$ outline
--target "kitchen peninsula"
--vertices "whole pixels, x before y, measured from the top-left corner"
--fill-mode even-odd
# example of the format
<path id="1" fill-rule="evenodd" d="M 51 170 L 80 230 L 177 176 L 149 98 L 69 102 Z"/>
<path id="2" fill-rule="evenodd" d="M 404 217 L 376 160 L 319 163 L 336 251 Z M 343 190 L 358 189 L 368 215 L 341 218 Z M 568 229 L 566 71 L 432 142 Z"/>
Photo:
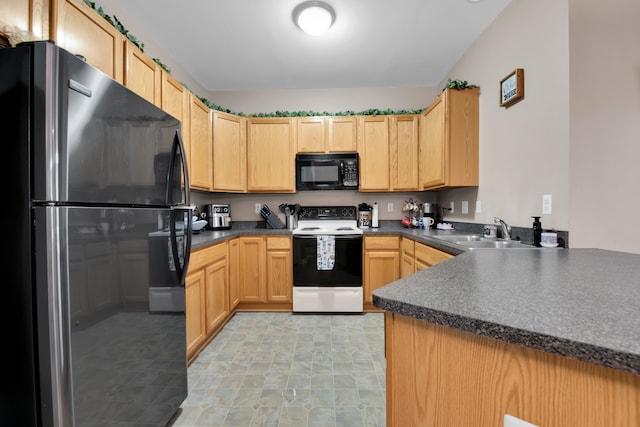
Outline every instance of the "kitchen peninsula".
<path id="1" fill-rule="evenodd" d="M 503 414 L 509 414 L 540 426 L 637 426 L 640 413 L 640 255 L 594 249 L 519 249 L 466 252 L 448 261 L 374 291 L 373 305 L 386 310 L 387 414 L 389 426 L 431 426 L 448 425 L 501 426 Z"/>

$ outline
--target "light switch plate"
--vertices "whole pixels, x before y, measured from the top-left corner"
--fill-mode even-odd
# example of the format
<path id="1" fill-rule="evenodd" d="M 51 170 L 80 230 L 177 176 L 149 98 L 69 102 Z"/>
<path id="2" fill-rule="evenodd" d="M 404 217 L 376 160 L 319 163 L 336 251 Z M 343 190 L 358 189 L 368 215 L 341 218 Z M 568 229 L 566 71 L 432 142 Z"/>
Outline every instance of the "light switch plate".
<path id="1" fill-rule="evenodd" d="M 255 213 L 258 213 L 259 214 L 261 209 L 261 205 L 260 203 L 256 203 L 255 206 Z"/>
<path id="2" fill-rule="evenodd" d="M 547 195 L 543 195 L 542 200 L 542 214 L 552 214 L 552 195 L 548 194 Z"/>
<path id="3" fill-rule="evenodd" d="M 525 421 L 513 416 L 506 414 L 504 416 L 504 422 L 503 427 L 539 427 L 526 421 Z"/>
<path id="4" fill-rule="evenodd" d="M 393 212 L 394 207 L 393 204 L 394 203 L 387 203 L 387 212 Z"/>
<path id="5" fill-rule="evenodd" d="M 452 200 L 450 203 L 450 212 L 448 213 L 453 213 L 455 212 L 454 207 L 454 203 Z"/>
<path id="6" fill-rule="evenodd" d="M 469 205 L 468 201 L 462 201 L 461 204 L 461 213 L 464 214 L 468 214 L 469 212 Z"/>
<path id="7" fill-rule="evenodd" d="M 480 200 L 477 200 L 476 203 L 475 209 L 475 213 L 481 213 L 482 209 L 482 204 Z"/>

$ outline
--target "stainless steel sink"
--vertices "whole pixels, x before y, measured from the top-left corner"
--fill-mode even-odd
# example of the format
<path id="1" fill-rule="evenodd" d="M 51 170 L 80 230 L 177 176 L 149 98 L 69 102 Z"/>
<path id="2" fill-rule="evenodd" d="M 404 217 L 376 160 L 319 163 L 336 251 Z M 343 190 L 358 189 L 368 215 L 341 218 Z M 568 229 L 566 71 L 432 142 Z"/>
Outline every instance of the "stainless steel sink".
<path id="1" fill-rule="evenodd" d="M 471 250 L 480 249 L 501 249 L 524 248 L 532 248 L 535 246 L 528 245 L 515 240 L 506 240 L 491 238 L 486 238 L 477 234 L 453 234 L 449 235 L 438 235 L 432 236 L 433 238 L 453 243 L 467 248 Z"/>
<path id="2" fill-rule="evenodd" d="M 480 235 L 474 235 L 476 234 L 469 235 L 459 234 L 457 235 L 440 235 L 432 236 L 433 238 L 450 242 L 459 243 L 457 242 L 479 241 L 484 238 Z"/>
<path id="3" fill-rule="evenodd" d="M 519 248 L 533 248 L 534 246 L 524 244 L 519 241 L 507 240 L 488 240 L 472 241 L 462 241 L 454 242 L 460 245 L 467 247 L 472 250 L 475 249 L 496 249 Z"/>

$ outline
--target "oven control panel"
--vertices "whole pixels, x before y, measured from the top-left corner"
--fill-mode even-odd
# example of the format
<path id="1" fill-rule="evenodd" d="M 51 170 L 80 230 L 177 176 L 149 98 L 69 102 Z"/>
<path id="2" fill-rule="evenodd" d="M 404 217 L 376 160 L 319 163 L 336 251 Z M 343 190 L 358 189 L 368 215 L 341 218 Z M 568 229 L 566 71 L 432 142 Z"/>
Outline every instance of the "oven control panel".
<path id="1" fill-rule="evenodd" d="M 324 219 L 337 220 L 356 220 L 357 216 L 357 208 L 354 206 L 302 206 L 299 211 L 299 220 L 320 220 Z"/>

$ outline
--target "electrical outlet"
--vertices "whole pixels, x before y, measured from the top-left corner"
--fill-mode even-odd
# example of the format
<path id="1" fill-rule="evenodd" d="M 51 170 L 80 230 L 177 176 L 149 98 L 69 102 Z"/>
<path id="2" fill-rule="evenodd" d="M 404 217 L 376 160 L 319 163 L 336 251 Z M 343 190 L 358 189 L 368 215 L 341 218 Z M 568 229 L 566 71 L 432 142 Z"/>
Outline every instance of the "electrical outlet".
<path id="1" fill-rule="evenodd" d="M 469 212 L 469 206 L 468 201 L 462 201 L 461 204 L 461 214 L 468 214 Z"/>
<path id="2" fill-rule="evenodd" d="M 394 207 L 393 203 L 387 203 L 387 212 L 393 212 L 394 208 Z"/>
<path id="3" fill-rule="evenodd" d="M 538 427 L 538 426 L 525 421 L 507 414 L 504 415 L 504 420 L 503 427 Z"/>
<path id="4" fill-rule="evenodd" d="M 542 214 L 552 214 L 552 195 L 548 194 L 547 195 L 543 195 L 542 200 Z"/>
<path id="5" fill-rule="evenodd" d="M 454 207 L 454 203 L 452 200 L 450 203 L 450 209 L 449 213 L 453 214 L 455 212 Z"/>
<path id="6" fill-rule="evenodd" d="M 255 213 L 259 214 L 261 210 L 261 205 L 260 203 L 256 203 L 255 206 Z"/>
<path id="7" fill-rule="evenodd" d="M 476 202 L 475 211 L 476 215 L 478 213 L 481 213 L 482 209 L 482 204 L 480 200 L 477 200 Z"/>

